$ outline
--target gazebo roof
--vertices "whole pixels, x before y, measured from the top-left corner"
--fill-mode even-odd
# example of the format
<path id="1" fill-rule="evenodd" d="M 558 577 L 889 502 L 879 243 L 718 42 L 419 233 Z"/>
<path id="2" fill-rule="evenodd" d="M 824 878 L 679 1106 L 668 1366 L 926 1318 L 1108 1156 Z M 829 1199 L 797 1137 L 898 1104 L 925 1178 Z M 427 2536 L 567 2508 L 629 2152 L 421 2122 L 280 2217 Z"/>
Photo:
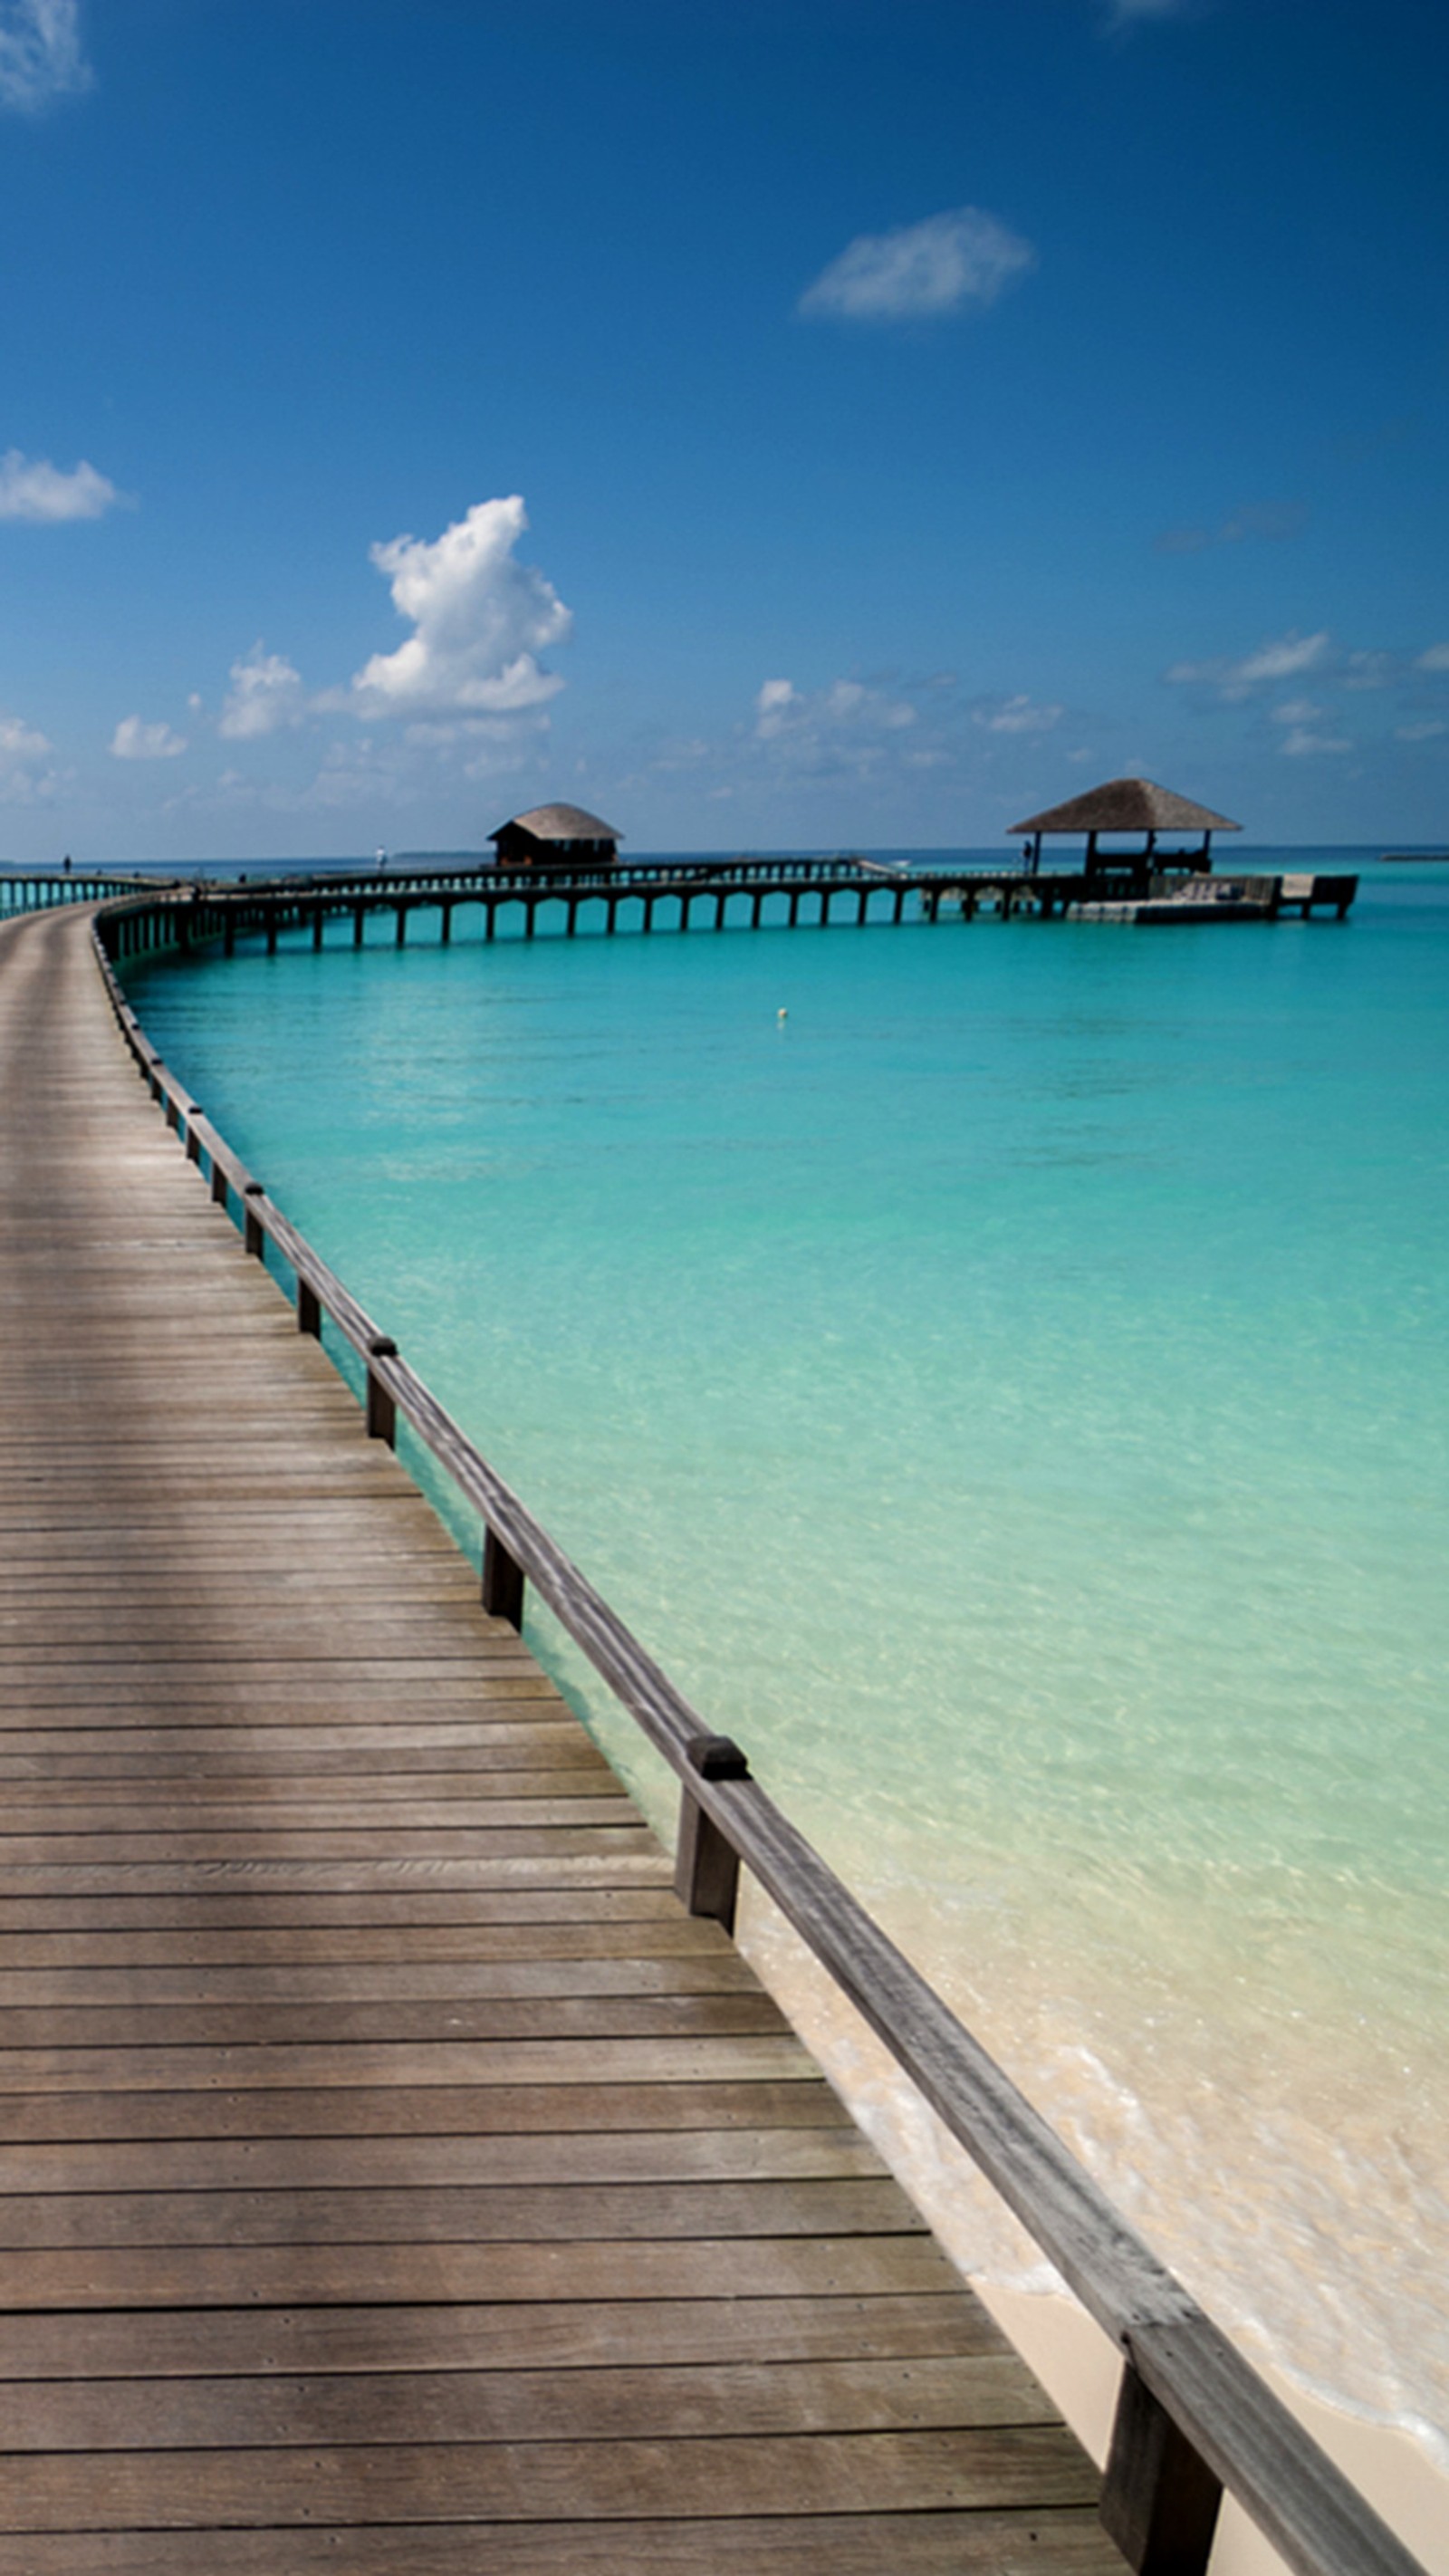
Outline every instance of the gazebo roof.
<path id="1" fill-rule="evenodd" d="M 624 836 L 603 819 L 571 804 L 554 802 L 513 817 L 487 837 L 496 841 L 502 832 L 512 827 L 522 829 L 539 841 L 617 841 Z"/>
<path id="2" fill-rule="evenodd" d="M 1075 833 L 1174 830 L 1240 830 L 1242 825 L 1143 778 L 1122 778 L 1106 782 L 1074 798 L 1009 827 L 1011 832 Z"/>

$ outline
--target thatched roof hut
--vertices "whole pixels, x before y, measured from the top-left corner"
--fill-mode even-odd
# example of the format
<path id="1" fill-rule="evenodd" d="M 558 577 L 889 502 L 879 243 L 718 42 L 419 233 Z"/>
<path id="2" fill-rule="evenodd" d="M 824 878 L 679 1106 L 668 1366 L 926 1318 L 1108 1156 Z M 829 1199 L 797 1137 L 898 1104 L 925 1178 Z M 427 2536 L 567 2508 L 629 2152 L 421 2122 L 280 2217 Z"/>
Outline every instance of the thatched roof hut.
<path id="1" fill-rule="evenodd" d="M 535 808 L 503 824 L 488 836 L 495 846 L 499 865 L 512 867 L 589 868 L 616 863 L 620 833 L 601 818 L 571 804 L 555 803 Z"/>
<path id="2" fill-rule="evenodd" d="M 1239 831 L 1242 825 L 1143 778 L 1120 778 L 1102 784 L 1010 827 L 1012 832 L 1033 836 L 1032 867 L 1039 865 L 1041 839 L 1044 834 L 1087 835 L 1086 867 L 1090 870 L 1100 865 L 1096 846 L 1100 834 L 1145 833 L 1144 858 L 1153 856 L 1158 832 L 1202 833 L 1201 846 L 1191 857 L 1193 865 L 1208 866 L 1212 831 Z"/>

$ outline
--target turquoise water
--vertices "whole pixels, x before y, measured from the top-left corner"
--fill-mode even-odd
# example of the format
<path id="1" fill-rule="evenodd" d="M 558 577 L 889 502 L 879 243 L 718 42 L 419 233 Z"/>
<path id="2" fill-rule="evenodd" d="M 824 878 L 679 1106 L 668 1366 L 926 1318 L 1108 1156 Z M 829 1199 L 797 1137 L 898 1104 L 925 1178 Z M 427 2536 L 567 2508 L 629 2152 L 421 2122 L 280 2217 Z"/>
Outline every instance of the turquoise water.
<path id="1" fill-rule="evenodd" d="M 223 1130 L 554 1532 L 1055 2120 L 1202 2296 L 1324 2392 L 1419 2429 L 1449 2427 L 1444 1896 L 1449 1014 L 1449 869 L 1371 866 L 1350 923 L 1154 934 L 1035 922 L 484 944 L 464 913 L 445 952 L 427 915 L 399 953 L 382 918 L 368 941 L 133 974 L 137 1008 Z M 975 2210 L 964 2250 L 989 2269 L 1016 2259 Z M 670 1803 L 626 1741 L 622 1757 L 663 1820 Z M 1357 864 L 1339 852 L 1276 854 L 1277 865 Z"/>

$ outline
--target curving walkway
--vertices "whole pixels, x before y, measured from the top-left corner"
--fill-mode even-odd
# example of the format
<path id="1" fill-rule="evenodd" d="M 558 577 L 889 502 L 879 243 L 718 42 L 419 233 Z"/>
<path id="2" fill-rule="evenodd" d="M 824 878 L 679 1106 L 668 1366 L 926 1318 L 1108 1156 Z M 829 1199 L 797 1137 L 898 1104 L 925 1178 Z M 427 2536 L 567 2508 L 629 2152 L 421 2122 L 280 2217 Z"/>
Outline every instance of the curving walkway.
<path id="1" fill-rule="evenodd" d="M 723 1933 L 679 1909 L 664 1854 L 519 1638 L 478 1606 L 476 1578 L 202 1186 L 130 1070 L 90 958 L 88 916 L 66 911 L 0 926 L 0 2449 L 0 2576 L 553 2576 L 553 2571 L 820 2576 L 1121 2568 L 1095 2522 L 1096 2475 L 889 2179 Z"/>

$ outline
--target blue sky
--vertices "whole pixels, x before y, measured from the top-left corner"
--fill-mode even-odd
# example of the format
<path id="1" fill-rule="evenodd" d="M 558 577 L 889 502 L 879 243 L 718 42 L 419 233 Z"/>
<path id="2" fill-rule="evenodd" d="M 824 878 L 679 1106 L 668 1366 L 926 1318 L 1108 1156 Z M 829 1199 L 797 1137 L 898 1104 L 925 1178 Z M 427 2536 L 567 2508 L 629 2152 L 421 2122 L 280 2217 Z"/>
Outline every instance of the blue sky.
<path id="1" fill-rule="evenodd" d="M 509 812 L 561 795 L 605 813 L 637 848 L 997 844 L 1019 814 L 1118 772 L 1143 771 L 1237 816 L 1260 841 L 1449 838 L 1449 602 L 1445 494 L 1449 303 L 1444 162 L 1449 15 L 1419 0 L 621 0 L 403 0 L 0 0 L 0 858 L 112 861 L 473 846 Z"/>

